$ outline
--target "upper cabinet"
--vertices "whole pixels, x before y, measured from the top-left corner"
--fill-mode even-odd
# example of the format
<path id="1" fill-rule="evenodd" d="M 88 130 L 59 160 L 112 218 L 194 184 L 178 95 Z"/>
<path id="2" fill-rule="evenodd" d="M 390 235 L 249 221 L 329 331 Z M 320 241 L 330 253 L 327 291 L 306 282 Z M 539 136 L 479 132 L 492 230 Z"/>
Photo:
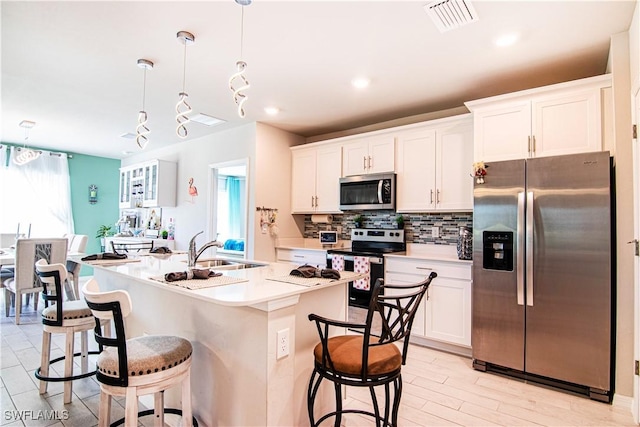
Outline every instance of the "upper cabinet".
<path id="1" fill-rule="evenodd" d="M 119 199 L 119 206 L 121 209 L 141 207 L 168 207 L 175 206 L 176 202 L 176 163 L 159 160 L 152 160 L 146 162 L 125 167 L 120 169 Z"/>
<path id="2" fill-rule="evenodd" d="M 394 161 L 395 147 L 395 139 L 393 135 L 385 135 L 381 136 L 376 136 L 344 143 L 342 147 L 342 160 L 343 176 L 359 175 L 373 173 L 394 172 L 395 165 Z"/>
<path id="3" fill-rule="evenodd" d="M 469 114 L 461 118 L 434 121 L 426 126 L 406 131 L 399 135 L 397 146 L 397 166 L 396 211 L 401 212 L 460 211 L 469 211 L 473 209 L 473 180 L 470 175 L 473 161 L 473 123 Z"/>
<path id="4" fill-rule="evenodd" d="M 302 147 L 292 149 L 292 170 L 291 191 L 292 197 L 291 204 L 293 213 L 340 213 L 339 206 L 339 179 L 341 175 L 341 146 L 337 144 Z"/>
<path id="5" fill-rule="evenodd" d="M 611 86 L 610 76 L 604 75 L 475 101 L 467 102 L 466 106 L 474 113 L 474 160 L 479 161 L 495 161 L 569 154 L 602 150 L 602 89 Z"/>

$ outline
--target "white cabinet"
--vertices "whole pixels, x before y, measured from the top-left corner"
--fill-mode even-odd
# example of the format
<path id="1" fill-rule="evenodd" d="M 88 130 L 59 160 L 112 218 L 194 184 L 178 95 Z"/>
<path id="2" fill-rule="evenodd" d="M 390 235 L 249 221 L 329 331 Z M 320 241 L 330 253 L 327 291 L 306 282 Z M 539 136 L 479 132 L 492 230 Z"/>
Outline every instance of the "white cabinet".
<path id="1" fill-rule="evenodd" d="M 153 160 L 144 163 L 128 166 L 120 169 L 119 197 L 119 206 L 121 209 L 141 207 L 164 207 L 175 206 L 176 202 L 176 164 L 172 162 L 157 160 Z"/>
<path id="2" fill-rule="evenodd" d="M 399 135 L 397 145 L 397 186 L 396 190 L 397 198 L 396 211 L 401 212 L 460 211 L 469 211 L 473 209 L 473 180 L 471 176 L 473 157 L 473 126 L 470 114 L 465 117 L 432 124 L 422 128 L 407 131 Z"/>
<path id="3" fill-rule="evenodd" d="M 277 248 L 277 261 L 291 264 L 297 266 L 307 264 L 316 267 L 325 268 L 327 263 L 326 257 L 328 252 L 322 250 L 308 249 Z"/>
<path id="4" fill-rule="evenodd" d="M 375 136 L 350 142 L 344 143 L 342 150 L 342 158 L 343 172 L 344 176 L 389 172 L 393 172 L 395 168 L 394 158 L 395 152 L 395 138 L 390 135 L 384 135 L 382 136 Z"/>
<path id="5" fill-rule="evenodd" d="M 421 337 L 451 345 L 466 347 L 471 347 L 471 263 L 466 263 L 412 258 L 386 257 L 385 262 L 385 282 L 391 284 L 407 284 L 416 283 L 426 279 L 433 270 L 438 276 L 432 282 L 414 321 L 412 337 Z"/>
<path id="6" fill-rule="evenodd" d="M 464 103 L 474 114 L 474 160 L 485 162 L 569 154 L 602 150 L 602 125 L 603 117 L 601 105 L 602 101 L 601 91 L 612 84 L 610 77 L 605 75 L 474 101 Z"/>
<path id="7" fill-rule="evenodd" d="M 324 146 L 292 149 L 292 202 L 292 213 L 340 213 L 339 206 L 339 179 L 341 175 L 341 148 L 338 144 Z"/>

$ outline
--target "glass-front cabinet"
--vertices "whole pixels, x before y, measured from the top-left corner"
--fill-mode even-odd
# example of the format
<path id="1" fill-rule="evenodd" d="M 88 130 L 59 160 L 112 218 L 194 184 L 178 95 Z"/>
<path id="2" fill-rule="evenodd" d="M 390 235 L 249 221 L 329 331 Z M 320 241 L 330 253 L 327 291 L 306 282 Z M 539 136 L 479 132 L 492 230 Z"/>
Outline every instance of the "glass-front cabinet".
<path id="1" fill-rule="evenodd" d="M 172 162 L 157 160 L 150 161 L 125 167 L 120 169 L 119 200 L 119 208 L 124 209 L 130 208 L 153 207 L 163 207 L 175 206 L 176 202 L 176 164 Z"/>

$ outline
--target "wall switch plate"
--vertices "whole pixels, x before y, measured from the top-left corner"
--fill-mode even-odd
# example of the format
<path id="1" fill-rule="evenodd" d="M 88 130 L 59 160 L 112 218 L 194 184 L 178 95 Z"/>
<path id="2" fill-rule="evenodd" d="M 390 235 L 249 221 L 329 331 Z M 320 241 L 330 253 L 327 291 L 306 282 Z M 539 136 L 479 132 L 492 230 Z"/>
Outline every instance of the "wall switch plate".
<path id="1" fill-rule="evenodd" d="M 289 328 L 281 330 L 277 332 L 277 342 L 276 359 L 280 359 L 289 355 L 290 350 L 289 345 Z"/>
<path id="2" fill-rule="evenodd" d="M 431 230 L 431 233 L 433 238 L 437 238 L 440 237 L 440 230 L 438 226 L 433 226 Z"/>

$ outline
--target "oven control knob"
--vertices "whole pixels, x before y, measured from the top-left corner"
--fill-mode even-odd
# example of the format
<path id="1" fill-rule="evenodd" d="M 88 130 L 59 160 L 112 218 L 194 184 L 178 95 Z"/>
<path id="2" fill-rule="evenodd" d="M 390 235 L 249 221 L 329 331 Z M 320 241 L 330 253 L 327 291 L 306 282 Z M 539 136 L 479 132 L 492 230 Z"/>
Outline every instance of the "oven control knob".
<path id="1" fill-rule="evenodd" d="M 395 236 L 399 237 L 401 235 L 399 234 L 401 233 L 397 232 L 396 231 Z"/>

